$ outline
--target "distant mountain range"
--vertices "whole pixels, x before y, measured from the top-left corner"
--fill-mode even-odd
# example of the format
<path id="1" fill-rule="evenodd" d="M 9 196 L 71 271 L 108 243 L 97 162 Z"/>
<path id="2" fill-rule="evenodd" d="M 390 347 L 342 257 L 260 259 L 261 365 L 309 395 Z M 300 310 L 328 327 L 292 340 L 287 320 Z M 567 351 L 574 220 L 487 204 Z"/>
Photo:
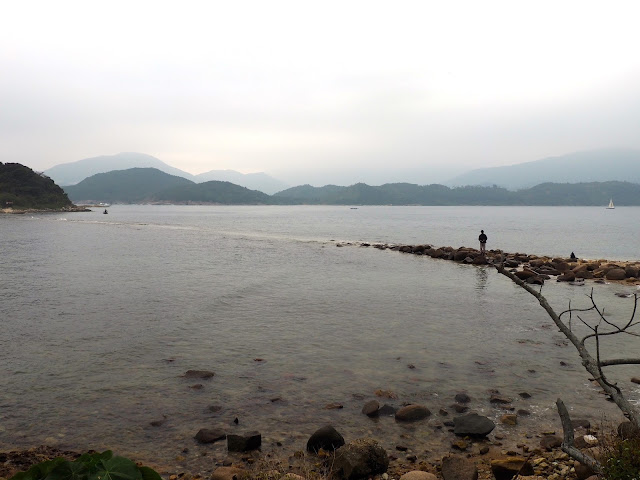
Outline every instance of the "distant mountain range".
<path id="1" fill-rule="evenodd" d="M 63 187 L 69 198 L 75 199 L 77 203 L 176 203 L 259 204 L 271 203 L 267 194 L 227 182 L 211 181 L 198 184 L 190 180 L 174 175 L 170 175 L 155 168 L 134 168 L 126 170 L 120 170 L 97 174 L 86 179 L 77 184 Z"/>
<path id="2" fill-rule="evenodd" d="M 305 185 L 291 188 L 270 196 L 262 192 L 245 188 L 228 182 L 212 181 L 197 184 L 181 177 L 170 175 L 153 168 L 135 168 L 93 175 L 76 185 L 63 187 L 74 203 L 95 203 L 99 202 L 118 203 L 221 204 L 272 204 L 385 205 L 548 205 L 595 205 L 606 206 L 612 197 L 617 205 L 640 205 L 640 184 L 625 182 L 599 182 L 572 184 L 547 183 L 515 192 L 499 187 L 470 186 L 451 188 L 438 184 L 423 186 L 406 183 L 399 183 L 371 186 L 361 183 L 346 187 L 331 185 L 320 187 Z"/>
<path id="3" fill-rule="evenodd" d="M 272 194 L 289 187 L 290 186 L 264 173 L 243 174 L 232 170 L 214 170 L 200 174 L 194 175 L 171 166 L 152 156 L 140 153 L 130 152 L 88 158 L 70 163 L 60 164 L 42 172 L 59 185 L 74 185 L 95 174 L 134 168 L 154 168 L 169 174 L 187 179 L 197 183 L 207 182 L 213 180 L 226 181 L 249 188 Z"/>
<path id="4" fill-rule="evenodd" d="M 616 181 L 627 181 L 640 184 L 640 151 L 627 149 L 603 149 L 576 153 L 508 166 L 477 169 L 458 176 L 445 183 L 450 186 L 478 185 L 487 186 L 495 185 L 513 190 L 531 187 L 545 182 L 562 183 L 578 183 Z"/>

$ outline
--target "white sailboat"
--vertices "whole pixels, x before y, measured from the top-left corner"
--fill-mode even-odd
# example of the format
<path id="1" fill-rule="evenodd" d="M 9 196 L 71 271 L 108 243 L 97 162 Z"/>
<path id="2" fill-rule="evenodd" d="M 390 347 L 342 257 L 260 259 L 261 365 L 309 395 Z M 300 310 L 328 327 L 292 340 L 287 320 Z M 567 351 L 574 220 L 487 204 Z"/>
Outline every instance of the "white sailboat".
<path id="1" fill-rule="evenodd" d="M 615 209 L 615 207 L 611 198 L 609 204 L 606 208 L 609 209 Z"/>

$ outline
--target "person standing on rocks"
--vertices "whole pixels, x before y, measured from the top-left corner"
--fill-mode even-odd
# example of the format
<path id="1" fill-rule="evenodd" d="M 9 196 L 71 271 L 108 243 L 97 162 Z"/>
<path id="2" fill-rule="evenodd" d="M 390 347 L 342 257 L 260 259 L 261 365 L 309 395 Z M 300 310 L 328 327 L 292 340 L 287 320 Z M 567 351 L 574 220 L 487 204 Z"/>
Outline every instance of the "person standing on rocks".
<path id="1" fill-rule="evenodd" d="M 486 253 L 486 248 L 487 236 L 484 232 L 484 230 L 481 230 L 481 234 L 479 235 L 478 239 L 480 243 L 480 251 L 481 255 Z"/>

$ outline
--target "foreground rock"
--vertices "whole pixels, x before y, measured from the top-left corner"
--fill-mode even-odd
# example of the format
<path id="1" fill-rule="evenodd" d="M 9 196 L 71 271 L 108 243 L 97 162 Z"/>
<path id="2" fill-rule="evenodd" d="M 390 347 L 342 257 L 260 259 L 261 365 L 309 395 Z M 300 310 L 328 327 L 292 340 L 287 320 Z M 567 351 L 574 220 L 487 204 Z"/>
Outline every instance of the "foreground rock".
<path id="1" fill-rule="evenodd" d="M 458 456 L 450 455 L 442 459 L 442 475 L 444 480 L 478 480 L 478 470 L 475 464 L 472 460 Z"/>
<path id="2" fill-rule="evenodd" d="M 341 447 L 345 444 L 344 438 L 342 436 L 334 427 L 327 425 L 314 432 L 307 442 L 307 451 L 316 453 L 321 449 L 327 451 L 333 451 Z"/>
<path id="3" fill-rule="evenodd" d="M 512 456 L 501 459 L 496 459 L 491 461 L 491 470 L 496 480 L 510 480 L 517 475 L 526 476 L 535 474 L 533 468 L 526 458 L 520 457 Z"/>
<path id="4" fill-rule="evenodd" d="M 399 480 L 437 480 L 436 475 L 428 472 L 422 471 L 418 471 L 414 470 L 406 473 L 401 476 Z"/>
<path id="5" fill-rule="evenodd" d="M 489 418 L 473 413 L 472 413 L 454 418 L 454 434 L 460 436 L 467 436 L 481 438 L 489 434 L 495 428 L 495 424 Z"/>
<path id="6" fill-rule="evenodd" d="M 261 445 L 261 434 L 258 432 L 252 432 L 244 435 L 237 435 L 233 434 L 227 435 L 227 447 L 229 452 L 245 452 L 258 449 Z"/>
<path id="7" fill-rule="evenodd" d="M 333 467 L 336 477 L 348 480 L 352 480 L 371 477 L 370 476 L 386 473 L 389 464 L 389 459 L 385 449 L 380 446 L 375 440 L 368 438 L 362 438 L 343 446 L 337 450 Z"/>
<path id="8" fill-rule="evenodd" d="M 210 480 L 238 480 L 247 476 L 248 472 L 242 468 L 222 466 L 217 468 L 211 475 Z"/>

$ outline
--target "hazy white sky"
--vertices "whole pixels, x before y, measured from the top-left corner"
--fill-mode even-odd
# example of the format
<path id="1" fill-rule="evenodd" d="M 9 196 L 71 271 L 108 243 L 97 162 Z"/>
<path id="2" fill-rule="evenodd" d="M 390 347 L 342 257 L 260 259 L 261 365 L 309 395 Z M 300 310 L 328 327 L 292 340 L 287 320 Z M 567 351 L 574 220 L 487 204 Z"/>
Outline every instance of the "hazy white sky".
<path id="1" fill-rule="evenodd" d="M 640 147 L 640 3 L 636 1 L 493 1 L 489 0 L 431 1 L 228 1 L 19 1 L 3 2 L 0 20 L 0 162 L 16 161 L 39 170 L 93 156 L 132 151 L 150 154 L 193 174 L 215 169 L 264 171 L 292 183 L 345 183 L 386 175 L 387 180 L 424 183 L 475 168 L 516 163 L 600 147 Z"/>

